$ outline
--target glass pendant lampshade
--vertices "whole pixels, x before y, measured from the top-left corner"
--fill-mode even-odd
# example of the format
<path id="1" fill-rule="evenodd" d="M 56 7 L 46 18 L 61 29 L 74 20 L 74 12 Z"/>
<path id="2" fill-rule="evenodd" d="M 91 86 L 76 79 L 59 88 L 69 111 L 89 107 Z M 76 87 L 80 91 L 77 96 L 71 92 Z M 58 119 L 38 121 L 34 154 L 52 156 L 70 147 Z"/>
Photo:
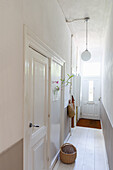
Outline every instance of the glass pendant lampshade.
<path id="1" fill-rule="evenodd" d="M 91 53 L 86 49 L 81 55 L 81 57 L 83 61 L 87 61 L 90 60 L 91 56 Z"/>

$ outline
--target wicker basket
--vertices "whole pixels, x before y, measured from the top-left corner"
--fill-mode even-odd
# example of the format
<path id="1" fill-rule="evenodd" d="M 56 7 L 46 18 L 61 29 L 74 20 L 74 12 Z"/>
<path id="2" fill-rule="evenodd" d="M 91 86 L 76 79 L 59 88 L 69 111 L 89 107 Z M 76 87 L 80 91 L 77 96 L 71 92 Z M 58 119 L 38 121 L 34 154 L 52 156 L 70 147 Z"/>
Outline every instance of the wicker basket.
<path id="1" fill-rule="evenodd" d="M 75 147 L 71 144 L 70 143 L 66 143 L 62 145 L 60 151 L 60 159 L 63 163 L 68 164 L 74 163 L 77 156 L 77 151 Z M 66 150 L 67 148 L 67 152 Z"/>

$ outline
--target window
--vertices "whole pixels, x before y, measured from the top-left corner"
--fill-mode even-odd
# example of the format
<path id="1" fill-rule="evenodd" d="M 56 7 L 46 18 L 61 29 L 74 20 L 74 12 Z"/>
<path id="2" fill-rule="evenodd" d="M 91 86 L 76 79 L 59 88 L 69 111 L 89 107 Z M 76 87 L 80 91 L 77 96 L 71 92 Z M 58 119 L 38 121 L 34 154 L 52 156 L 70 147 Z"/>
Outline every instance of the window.
<path id="1" fill-rule="evenodd" d="M 92 102 L 93 100 L 93 81 L 89 81 L 89 102 Z"/>
<path id="2" fill-rule="evenodd" d="M 100 76 L 100 63 L 86 63 L 84 64 L 83 65 L 83 76 Z"/>

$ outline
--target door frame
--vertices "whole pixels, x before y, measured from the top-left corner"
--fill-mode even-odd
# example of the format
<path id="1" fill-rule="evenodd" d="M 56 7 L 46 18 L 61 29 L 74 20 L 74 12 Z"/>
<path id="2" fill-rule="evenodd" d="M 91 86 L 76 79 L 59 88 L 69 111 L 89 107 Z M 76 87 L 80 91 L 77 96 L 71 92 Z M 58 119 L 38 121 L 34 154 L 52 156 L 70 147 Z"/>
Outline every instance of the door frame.
<path id="1" fill-rule="evenodd" d="M 50 162 L 50 126 L 51 107 L 51 62 L 54 61 L 58 63 L 61 67 L 62 78 L 66 77 L 65 76 L 65 71 L 66 65 L 65 60 L 64 60 L 57 54 L 44 43 L 38 38 L 36 34 L 34 34 L 32 30 L 30 30 L 25 24 L 24 26 L 24 110 L 23 108 L 24 116 L 24 120 L 23 124 L 24 129 L 23 136 L 23 170 L 26 170 L 26 150 L 25 146 L 26 142 L 26 138 L 25 133 L 26 135 L 27 120 L 27 116 L 25 104 L 26 102 L 26 87 L 27 89 L 26 81 L 26 77 L 25 68 L 26 60 L 28 53 L 28 51 L 29 47 L 33 49 L 34 50 L 47 58 L 48 58 L 49 62 L 49 71 L 48 76 L 49 80 L 48 87 L 48 116 L 47 125 L 48 123 L 47 132 L 47 139 L 48 137 L 47 144 L 47 150 L 48 158 L 47 156 L 48 166 L 49 170 L 52 166 Z M 61 91 L 61 127 L 61 134 L 60 132 L 61 139 L 60 143 L 62 144 L 64 141 L 64 95 L 65 89 L 64 87 Z"/>

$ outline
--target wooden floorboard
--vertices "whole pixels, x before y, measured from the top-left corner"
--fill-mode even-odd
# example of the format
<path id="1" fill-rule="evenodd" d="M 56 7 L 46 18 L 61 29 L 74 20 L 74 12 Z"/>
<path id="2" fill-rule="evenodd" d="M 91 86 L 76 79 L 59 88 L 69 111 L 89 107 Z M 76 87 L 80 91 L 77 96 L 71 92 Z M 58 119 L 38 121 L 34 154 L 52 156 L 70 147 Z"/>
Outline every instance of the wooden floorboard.
<path id="1" fill-rule="evenodd" d="M 71 136 L 68 142 L 74 145 L 77 149 L 77 158 L 74 164 L 69 164 L 71 165 L 64 164 L 59 160 L 57 164 L 54 169 L 55 170 L 108 170 L 108 167 L 106 157 L 105 147 L 103 134 L 101 129 L 85 128 L 81 127 L 77 127 L 73 129 L 72 136 Z"/>

